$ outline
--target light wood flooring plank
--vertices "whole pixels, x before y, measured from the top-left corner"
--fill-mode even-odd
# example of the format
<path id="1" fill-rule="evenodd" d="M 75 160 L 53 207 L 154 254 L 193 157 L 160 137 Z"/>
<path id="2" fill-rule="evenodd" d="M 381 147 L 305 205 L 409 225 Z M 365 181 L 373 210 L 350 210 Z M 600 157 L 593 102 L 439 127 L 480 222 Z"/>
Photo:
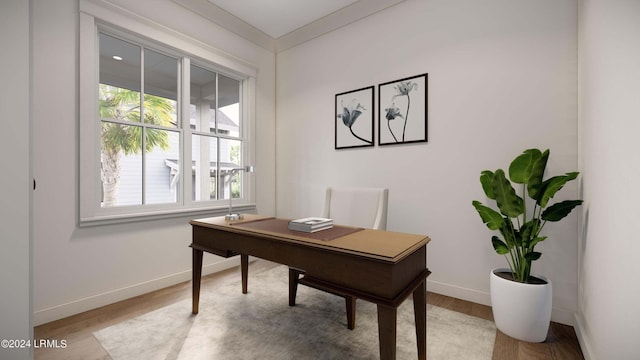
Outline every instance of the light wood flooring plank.
<path id="1" fill-rule="evenodd" d="M 34 350 L 34 360 L 112 360 L 92 334 L 93 332 L 191 297 L 191 283 L 188 281 L 160 290 L 36 327 L 34 333 L 36 339 L 67 340 L 67 347 L 63 349 L 48 348 L 39 348 Z M 543 343 L 537 344 L 522 342 L 509 337 L 497 331 L 493 355 L 493 360 L 584 360 L 573 327 L 552 323 L 547 340 Z M 429 292 L 426 299 L 429 304 L 492 321 L 491 307 Z M 218 286 L 229 281 L 240 281 L 240 271 L 237 267 L 202 277 L 202 288 Z M 263 260 L 256 260 L 250 264 L 250 275 L 267 270 L 279 265 Z"/>

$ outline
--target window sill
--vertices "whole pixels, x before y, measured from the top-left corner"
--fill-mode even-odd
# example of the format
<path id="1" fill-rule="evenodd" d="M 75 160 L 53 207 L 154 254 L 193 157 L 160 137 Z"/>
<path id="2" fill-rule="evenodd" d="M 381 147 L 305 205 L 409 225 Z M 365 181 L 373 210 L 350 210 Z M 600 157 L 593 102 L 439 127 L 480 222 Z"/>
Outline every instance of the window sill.
<path id="1" fill-rule="evenodd" d="M 195 209 L 162 211 L 141 213 L 136 214 L 134 213 L 118 215 L 111 215 L 97 216 L 89 218 L 79 218 L 79 227 L 88 227 L 126 223 L 147 221 L 181 217 L 188 217 L 193 218 L 223 216 L 228 214 L 228 207 L 222 207 Z M 233 212 L 248 213 L 256 213 L 256 204 L 244 204 L 233 207 Z"/>

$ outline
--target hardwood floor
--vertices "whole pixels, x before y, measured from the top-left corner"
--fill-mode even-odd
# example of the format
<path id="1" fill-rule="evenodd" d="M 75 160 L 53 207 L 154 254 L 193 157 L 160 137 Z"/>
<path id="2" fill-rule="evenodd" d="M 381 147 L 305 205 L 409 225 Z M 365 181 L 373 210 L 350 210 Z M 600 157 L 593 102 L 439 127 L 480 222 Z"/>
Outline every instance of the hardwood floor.
<path id="1" fill-rule="evenodd" d="M 581 350 L 573 327 L 552 322 L 545 342 L 541 343 L 529 343 L 516 340 L 504 334 L 498 330 L 496 334 L 496 338 L 494 346 L 493 360 L 526 360 L 530 359 L 543 360 L 551 359 L 566 360 L 582 360 L 584 357 Z M 469 315 L 493 321 L 493 316 L 491 311 L 491 307 L 470 302 L 433 293 L 427 293 L 427 303 Z"/>
<path id="2" fill-rule="evenodd" d="M 167 288 L 73 316 L 36 327 L 34 333 L 35 339 L 66 340 L 67 344 L 66 348 L 37 348 L 34 352 L 34 360 L 111 360 L 111 358 L 92 335 L 95 331 L 191 297 L 191 282 L 185 282 Z M 521 342 L 511 338 L 497 331 L 493 355 L 493 360 L 557 360 L 584 359 L 573 328 L 552 322 L 547 339 L 544 343 L 536 344 Z M 427 303 L 484 319 L 493 320 L 491 307 L 428 292 Z M 240 271 L 238 267 L 202 277 L 202 289 L 219 285 L 228 281 L 240 279 Z M 278 264 L 260 260 L 250 263 L 250 274 L 270 269 Z"/>

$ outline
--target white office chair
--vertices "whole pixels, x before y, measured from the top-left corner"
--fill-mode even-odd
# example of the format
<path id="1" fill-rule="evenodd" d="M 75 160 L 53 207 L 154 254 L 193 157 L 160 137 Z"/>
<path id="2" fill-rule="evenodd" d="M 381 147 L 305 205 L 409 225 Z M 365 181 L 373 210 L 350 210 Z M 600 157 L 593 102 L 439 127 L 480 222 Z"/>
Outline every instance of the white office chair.
<path id="1" fill-rule="evenodd" d="M 378 188 L 333 188 L 329 187 L 326 192 L 324 208 L 321 216 L 332 219 L 335 225 L 341 225 L 381 230 L 386 230 L 388 195 L 388 189 Z M 304 272 L 304 270 L 289 268 L 289 305 L 294 307 L 297 290 L 297 285 L 301 284 L 332 293 L 345 298 L 348 328 L 353 330 L 355 326 L 355 317 L 356 297 L 336 290 L 337 286 L 324 286 L 327 281 L 319 281 L 309 276 L 300 277 Z"/>

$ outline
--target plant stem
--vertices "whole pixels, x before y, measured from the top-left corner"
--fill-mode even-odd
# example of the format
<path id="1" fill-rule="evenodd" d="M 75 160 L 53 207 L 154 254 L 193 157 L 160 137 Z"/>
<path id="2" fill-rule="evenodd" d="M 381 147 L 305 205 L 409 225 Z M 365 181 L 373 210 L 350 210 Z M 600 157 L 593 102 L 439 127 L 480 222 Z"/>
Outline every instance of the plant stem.
<path id="1" fill-rule="evenodd" d="M 536 235 L 537 237 L 542 230 L 547 222 L 546 219 L 539 228 L 537 233 Z"/>
<path id="2" fill-rule="evenodd" d="M 520 246 L 516 243 L 514 245 L 514 249 L 511 249 L 510 252 L 514 262 L 514 269 L 511 271 L 514 272 L 516 276 L 515 276 L 517 280 L 520 280 L 520 274 L 522 265 L 520 259 L 521 261 L 522 257 Z M 515 229 L 512 223 L 511 228 L 512 238 L 515 243 L 516 239 Z M 510 220 L 505 220 L 508 221 L 512 221 Z M 518 221 L 519 223 L 519 218 Z"/>
<path id="3" fill-rule="evenodd" d="M 525 200 L 523 219 L 523 220 L 526 224 L 527 217 L 527 213 L 526 198 L 526 187 L 523 183 L 522 190 L 522 198 L 524 202 Z M 535 214 L 535 207 L 534 209 L 534 216 Z"/>
<path id="4" fill-rule="evenodd" d="M 509 261 L 509 256 L 508 258 L 505 254 L 505 258 L 508 264 L 512 274 L 513 275 L 515 274 L 514 269 L 514 267 L 512 263 L 513 260 L 513 256 L 514 255 L 510 254 L 512 259 L 511 259 L 512 261 Z"/>

